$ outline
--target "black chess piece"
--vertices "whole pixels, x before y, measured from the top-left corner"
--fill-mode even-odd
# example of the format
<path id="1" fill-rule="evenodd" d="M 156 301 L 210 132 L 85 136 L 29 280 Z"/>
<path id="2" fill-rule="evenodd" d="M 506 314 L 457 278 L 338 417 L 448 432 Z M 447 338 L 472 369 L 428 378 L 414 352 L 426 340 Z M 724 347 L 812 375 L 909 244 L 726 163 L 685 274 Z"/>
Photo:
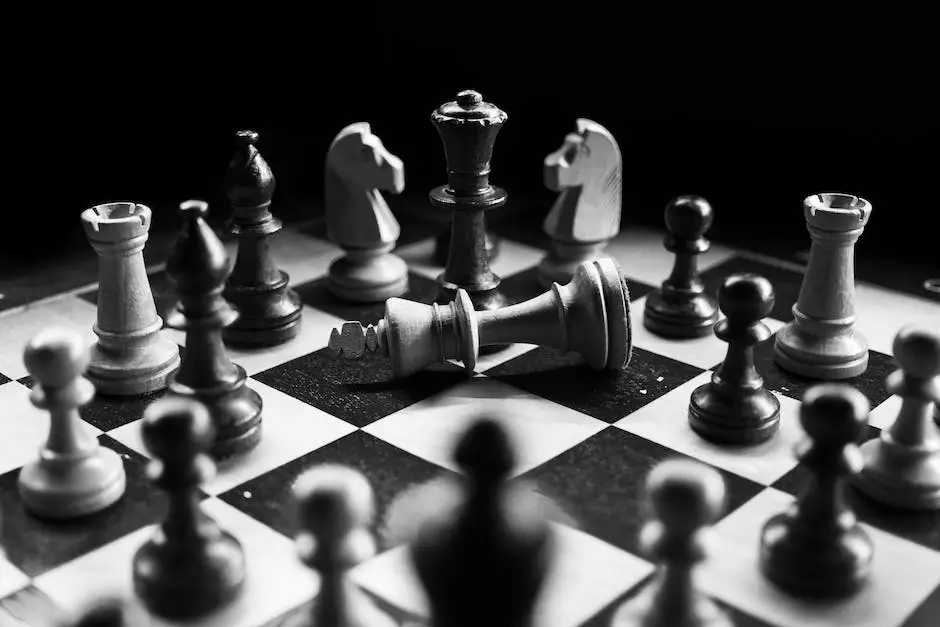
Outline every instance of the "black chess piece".
<path id="1" fill-rule="evenodd" d="M 257 393 L 246 385 L 247 377 L 245 370 L 230 360 L 222 341 L 222 329 L 236 319 L 238 314 L 226 302 L 222 296 L 223 285 L 229 272 L 226 250 L 204 219 L 208 211 L 207 203 L 200 201 L 186 201 L 179 207 L 184 224 L 167 261 L 167 272 L 175 282 L 180 299 L 179 316 L 171 317 L 167 324 L 186 331 L 186 346 L 180 367 L 167 381 L 171 394 L 195 398 L 207 406 L 211 415 L 216 435 L 211 451 L 213 456 L 219 459 L 247 452 L 259 443 L 262 430 L 262 400 Z"/>
<path id="2" fill-rule="evenodd" d="M 451 212 L 451 238 L 446 267 L 439 279 L 441 286 L 438 302 L 445 305 L 455 298 L 457 289 L 462 288 L 466 290 L 476 310 L 490 310 L 505 306 L 508 301 L 499 290 L 500 278 L 490 269 L 486 246 L 485 212 L 504 206 L 509 196 L 504 190 L 489 183 L 491 159 L 496 138 L 508 116 L 494 105 L 483 101 L 481 94 L 470 89 L 459 93 L 454 101 L 446 103 L 433 112 L 431 119 L 441 138 L 445 152 L 448 169 L 448 183 L 433 189 L 429 194 L 432 205 Z"/>
<path id="3" fill-rule="evenodd" d="M 175 619 L 190 619 L 203 616 L 226 605 L 236 598 L 243 588 L 245 576 L 244 553 L 239 542 L 202 511 L 199 505 L 198 487 L 216 470 L 206 452 L 212 441 L 212 423 L 205 407 L 193 399 L 169 396 L 157 400 L 146 409 L 142 421 L 142 439 L 153 459 L 148 469 L 151 479 L 168 496 L 168 511 L 159 531 L 138 550 L 133 559 L 133 580 L 135 592 L 150 612 L 161 617 Z"/>
<path id="4" fill-rule="evenodd" d="M 715 336 L 729 343 L 726 358 L 712 376 L 710 382 L 696 388 L 692 393 L 689 408 L 690 427 L 704 439 L 723 444 L 752 445 L 767 441 L 776 434 L 779 428 L 779 400 L 770 392 L 764 388 L 763 381 L 755 366 L 753 353 L 756 344 L 769 338 L 772 333 L 762 321 L 772 310 L 775 298 L 773 287 L 767 279 L 753 274 L 738 274 L 726 278 L 718 293 L 719 307 L 726 317 L 714 326 Z"/>
<path id="5" fill-rule="evenodd" d="M 453 507 L 437 508 L 420 526 L 410 547 L 418 576 L 428 594 L 432 626 L 437 627 L 516 627 L 529 624 L 553 554 L 552 538 L 541 502 L 524 484 L 507 480 L 515 461 L 507 435 L 499 423 L 491 419 L 481 419 L 471 426 L 458 443 L 455 460 L 465 473 L 454 477 L 450 488 L 456 492 Z"/>
<path id="6" fill-rule="evenodd" d="M 441 266 L 446 265 L 450 253 L 451 233 L 450 222 L 448 219 L 448 226 L 436 236 L 433 257 L 434 262 Z M 484 245 L 488 261 L 491 262 L 497 257 L 501 248 L 502 239 L 487 229 L 485 232 Z"/>
<path id="7" fill-rule="evenodd" d="M 661 288 L 648 295 L 644 312 L 644 326 L 657 335 L 672 338 L 691 338 L 705 336 L 712 332 L 718 317 L 718 308 L 714 298 L 706 293 L 697 268 L 697 257 L 710 248 L 710 242 L 705 236 L 713 221 L 713 212 L 709 203 L 703 198 L 696 196 L 681 196 L 672 200 L 665 209 L 665 220 L 668 232 L 664 242 L 665 248 L 676 255 L 671 275 L 662 283 Z"/>
<path id="8" fill-rule="evenodd" d="M 271 239 L 282 227 L 282 222 L 270 212 L 270 208 L 275 188 L 275 176 L 257 148 L 258 134 L 250 130 L 241 130 L 236 135 L 238 149 L 227 169 L 226 191 L 233 213 L 227 225 L 229 232 L 238 238 L 238 248 L 233 270 L 227 280 L 223 295 L 239 313 L 238 318 L 223 330 L 223 338 L 227 344 L 251 346 L 271 346 L 283 343 L 295 337 L 300 331 L 302 306 L 298 294 L 288 287 L 289 275 L 277 267 L 270 250 Z"/>
<path id="9" fill-rule="evenodd" d="M 867 423 L 869 404 L 864 395 L 849 386 L 841 384 L 820 384 L 805 393 L 800 412 L 800 419 L 808 437 L 797 445 L 796 453 L 802 464 L 813 476 L 808 487 L 790 510 L 769 518 L 761 534 L 760 565 L 765 576 L 777 586 L 795 596 L 811 598 L 838 598 L 853 594 L 870 578 L 874 546 L 843 497 L 845 478 L 858 473 L 862 466 L 862 457 L 857 444 Z"/>
<path id="10" fill-rule="evenodd" d="M 655 518 L 645 525 L 640 537 L 644 550 L 660 564 L 657 573 L 640 593 L 617 610 L 611 622 L 611 627 L 660 626 L 733 627 L 733 622 L 714 602 L 696 588 L 693 575 L 695 566 L 708 557 L 708 537 L 711 526 L 722 510 L 725 499 L 725 484 L 717 471 L 701 463 L 676 459 L 663 462 L 656 466 L 647 478 L 646 491 Z"/>

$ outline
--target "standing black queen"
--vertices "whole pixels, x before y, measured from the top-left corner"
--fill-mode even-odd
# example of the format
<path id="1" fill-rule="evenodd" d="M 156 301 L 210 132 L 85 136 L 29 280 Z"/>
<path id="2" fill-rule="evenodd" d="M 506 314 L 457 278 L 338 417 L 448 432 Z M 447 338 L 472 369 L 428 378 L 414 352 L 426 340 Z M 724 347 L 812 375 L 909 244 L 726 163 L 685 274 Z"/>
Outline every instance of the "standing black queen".
<path id="1" fill-rule="evenodd" d="M 452 212 L 451 243 L 445 269 L 438 279 L 441 285 L 437 303 L 448 303 L 453 301 L 459 288 L 466 290 L 476 310 L 494 310 L 509 304 L 499 289 L 500 278 L 490 270 L 486 245 L 485 212 L 503 206 L 508 198 L 506 191 L 489 183 L 490 164 L 496 137 L 509 116 L 491 103 L 484 102 L 480 93 L 470 90 L 459 92 L 455 101 L 445 103 L 432 113 L 431 120 L 440 135 L 444 147 L 448 170 L 448 183 L 433 189 L 429 194 L 431 204 Z"/>

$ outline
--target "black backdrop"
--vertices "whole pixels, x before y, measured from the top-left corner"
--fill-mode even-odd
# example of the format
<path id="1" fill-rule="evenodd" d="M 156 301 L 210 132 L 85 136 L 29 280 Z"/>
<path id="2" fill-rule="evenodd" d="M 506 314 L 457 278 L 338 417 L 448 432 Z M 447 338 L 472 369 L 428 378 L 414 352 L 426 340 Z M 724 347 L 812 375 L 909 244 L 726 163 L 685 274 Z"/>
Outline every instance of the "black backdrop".
<path id="1" fill-rule="evenodd" d="M 702 194 L 715 206 L 717 231 L 732 237 L 787 239 L 808 246 L 800 200 L 816 191 L 846 191 L 871 199 L 875 211 L 863 241 L 867 250 L 940 267 L 936 245 L 937 202 L 931 199 L 936 173 L 936 104 L 930 84 L 935 50 L 915 42 L 848 34 L 838 37 L 664 35 L 634 38 L 600 26 L 582 28 L 559 20 L 550 27 L 469 40 L 425 30 L 317 28 L 316 34 L 282 47 L 272 34 L 198 46 L 183 35 L 143 45 L 131 38 L 67 51 L 38 71 L 27 71 L 27 139 L 12 146 L 28 171 L 28 209 L 10 219 L 43 228 L 24 238 L 22 229 L 4 229 L 5 249 L 23 260 L 56 255 L 71 246 L 85 247 L 76 214 L 86 207 L 110 200 L 137 200 L 169 214 L 178 201 L 195 196 L 209 200 L 217 216 L 227 212 L 220 183 L 233 148 L 232 135 L 238 128 L 254 128 L 262 135 L 261 147 L 278 180 L 276 203 L 292 217 L 320 211 L 323 157 L 333 135 L 350 121 L 369 120 L 388 148 L 405 161 L 407 194 L 422 203 L 429 188 L 445 181 L 445 165 L 439 140 L 428 118 L 432 110 L 464 88 L 475 88 L 510 115 L 494 152 L 492 181 L 506 188 L 518 211 L 543 212 L 551 197 L 541 186 L 541 159 L 558 145 L 580 115 L 607 125 L 617 138 L 624 156 L 624 214 L 629 220 L 661 225 L 663 206 L 670 197 L 685 193 Z"/>

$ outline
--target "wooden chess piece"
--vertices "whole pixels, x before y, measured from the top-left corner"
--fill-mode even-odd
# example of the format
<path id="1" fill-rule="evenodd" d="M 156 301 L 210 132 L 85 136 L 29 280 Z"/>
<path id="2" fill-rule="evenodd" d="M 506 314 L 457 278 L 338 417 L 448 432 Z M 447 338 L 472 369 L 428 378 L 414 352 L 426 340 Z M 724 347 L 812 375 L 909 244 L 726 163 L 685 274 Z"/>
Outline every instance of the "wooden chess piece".
<path id="1" fill-rule="evenodd" d="M 143 252 L 151 224 L 152 211 L 144 205 L 127 202 L 115 202 L 95 206 L 82 212 L 81 219 L 87 238 L 99 257 L 99 280 L 97 318 L 94 330 L 99 338 L 91 350 L 87 376 L 101 394 L 129 396 L 144 394 L 162 389 L 166 386 L 166 378 L 180 365 L 179 346 L 162 333 L 163 321 L 158 315 L 144 261 Z"/>
<path id="2" fill-rule="evenodd" d="M 371 486 L 361 473 L 349 467 L 329 464 L 323 464 L 308 471 L 294 484 L 294 497 L 297 505 L 300 531 L 297 537 L 297 547 L 301 560 L 319 573 L 320 588 L 309 613 L 278 627 L 392 627 L 398 625 L 391 617 L 381 611 L 351 580 L 348 573 L 354 567 L 375 555 L 376 547 L 370 529 L 374 514 L 374 498 Z"/>
<path id="3" fill-rule="evenodd" d="M 872 571 L 873 544 L 844 499 L 844 477 L 858 473 L 862 466 L 862 458 L 857 443 L 867 423 L 870 406 L 864 395 L 847 385 L 830 383 L 815 386 L 805 393 L 800 412 L 800 420 L 808 437 L 796 446 L 796 455 L 813 476 L 806 490 L 789 510 L 769 518 L 761 533 L 760 566 L 765 576 L 778 587 L 795 596 L 813 598 L 839 598 L 855 594 L 868 580 Z"/>
<path id="4" fill-rule="evenodd" d="M 445 306 L 424 304 L 398 298 L 387 301 L 384 318 L 375 326 L 364 327 L 360 322 L 348 322 L 332 332 L 329 345 L 334 354 L 348 358 L 359 358 L 367 351 L 378 351 L 390 358 L 394 377 L 407 377 L 434 363 L 452 359 L 461 360 L 468 375 L 473 375 L 481 347 L 493 344 L 528 343 L 579 353 L 590 367 L 599 370 L 622 370 L 628 365 L 632 352 L 632 338 L 629 307 L 630 299 L 625 277 L 614 260 L 606 258 L 581 264 L 570 282 L 566 286 L 553 285 L 549 291 L 533 299 L 497 310 L 476 311 L 465 290 L 458 290 L 456 300 Z"/>
<path id="5" fill-rule="evenodd" d="M 78 408 L 93 400 L 95 387 L 83 374 L 89 362 L 89 352 L 80 335 L 71 330 L 53 327 L 42 331 L 31 339 L 24 351 L 25 366 L 36 382 L 30 393 L 31 404 L 50 413 L 49 436 L 37 459 L 23 466 L 18 476 L 18 489 L 25 508 L 43 519 L 71 519 L 102 511 L 117 502 L 124 494 L 126 482 L 123 460 L 115 451 L 101 446 L 79 414 Z"/>
<path id="6" fill-rule="evenodd" d="M 70 627 L 144 627 L 152 621 L 145 615 L 143 609 L 119 597 L 107 597 L 102 599 L 98 599 L 83 609 L 78 617 L 66 623 Z"/>
<path id="7" fill-rule="evenodd" d="M 803 207 L 808 229 L 813 239 L 808 266 L 802 284 L 798 301 L 793 308 L 794 319 L 776 334 L 773 358 L 781 368 L 806 377 L 825 380 L 841 380 L 861 375 L 867 368 L 869 356 L 867 339 L 855 328 L 855 313 L 854 248 L 871 215 L 872 207 L 867 200 L 848 194 L 827 193 L 810 196 L 804 200 Z"/>
<path id="8" fill-rule="evenodd" d="M 229 271 L 226 250 L 204 219 L 209 209 L 205 202 L 192 200 L 181 204 L 180 209 L 184 224 L 167 261 L 167 272 L 175 281 L 180 298 L 180 316 L 167 322 L 186 332 L 186 348 L 180 367 L 168 382 L 170 393 L 195 398 L 206 405 L 210 413 L 216 436 L 210 453 L 218 459 L 244 453 L 254 448 L 262 437 L 262 401 L 259 394 L 246 385 L 247 375 L 244 368 L 232 362 L 222 342 L 222 329 L 237 318 L 237 314 L 222 297 L 222 289 Z"/>
<path id="9" fill-rule="evenodd" d="M 419 524 L 416 536 L 409 546 L 418 577 L 427 592 L 430 609 L 430 624 L 434 627 L 518 627 L 532 624 L 534 610 L 555 551 L 551 530 L 540 499 L 526 484 L 509 480 L 516 460 L 506 432 L 498 422 L 490 418 L 480 418 L 461 436 L 453 457 L 463 473 L 452 476 L 445 488 L 455 496 L 442 501 L 452 505 L 438 508 Z"/>
<path id="10" fill-rule="evenodd" d="M 244 585 L 245 567 L 243 549 L 238 541 L 199 508 L 199 486 L 214 473 L 215 467 L 206 452 L 213 440 L 213 426 L 208 412 L 202 404 L 190 398 L 167 396 L 156 401 L 146 408 L 142 421 L 142 438 L 147 449 L 154 459 L 148 467 L 150 478 L 168 497 L 168 510 L 159 530 L 135 552 L 132 566 L 134 590 L 149 611 L 159 617 L 181 620 L 201 617 L 228 604 L 239 595 Z"/>
<path id="11" fill-rule="evenodd" d="M 666 249 L 675 254 L 674 265 L 670 276 L 662 283 L 661 287 L 648 295 L 645 306 L 643 322 L 645 327 L 655 334 L 669 338 L 692 338 L 705 336 L 712 332 L 719 315 L 716 300 L 706 293 L 697 268 L 697 257 L 711 247 L 705 236 L 713 221 L 713 212 L 709 203 L 703 198 L 696 196 L 681 196 L 670 201 L 665 210 L 665 220 L 668 232 L 664 243 Z"/>
<path id="12" fill-rule="evenodd" d="M 726 358 L 712 376 L 711 381 L 696 388 L 691 395 L 689 410 L 690 427 L 706 440 L 723 444 L 754 445 L 767 441 L 779 431 L 780 404 L 778 399 L 766 389 L 754 363 L 754 347 L 771 336 L 770 330 L 762 321 L 772 310 L 775 298 L 773 287 L 765 278 L 752 274 L 739 274 L 728 277 L 720 288 L 718 296 L 720 309 L 728 316 L 716 324 L 714 330 L 716 336 L 729 344 Z"/>
<path id="13" fill-rule="evenodd" d="M 619 147 L 613 135 L 601 125 L 589 119 L 579 118 L 576 122 L 576 132 L 567 135 L 562 146 L 545 157 L 543 171 L 545 186 L 560 194 L 543 222 L 543 228 L 551 241 L 551 248 L 538 267 L 538 281 L 547 288 L 554 282 L 563 283 L 569 282 L 579 264 L 600 257 L 608 242 L 619 233 L 622 197 L 622 159 Z"/>
<path id="14" fill-rule="evenodd" d="M 451 212 L 451 243 L 446 267 L 439 279 L 441 290 L 437 302 L 443 305 L 453 300 L 458 289 L 465 289 L 475 310 L 493 310 L 504 306 L 509 302 L 499 290 L 500 278 L 490 269 L 485 247 L 485 212 L 504 206 L 508 197 L 506 191 L 489 183 L 491 159 L 496 137 L 508 118 L 507 114 L 490 103 L 484 102 L 480 93 L 470 90 L 459 92 L 455 101 L 446 103 L 433 112 L 431 119 L 441 138 L 445 152 L 448 170 L 448 183 L 433 189 L 429 194 L 432 205 Z"/>
<path id="15" fill-rule="evenodd" d="M 448 220 L 446 221 L 447 227 L 438 234 L 435 238 L 435 245 L 432 259 L 438 266 L 445 266 L 450 252 L 451 232 L 449 215 Z M 484 246 L 487 258 L 489 262 L 493 262 L 498 255 L 502 245 L 502 239 L 487 228 L 484 237 Z"/>
<path id="16" fill-rule="evenodd" d="M 725 486 L 720 473 L 701 463 L 683 460 L 668 460 L 657 464 L 647 478 L 646 489 L 654 517 L 643 528 L 640 539 L 644 550 L 660 564 L 654 577 L 639 594 L 618 609 L 611 621 L 611 627 L 733 627 L 733 622 L 714 602 L 696 588 L 694 580 L 694 567 L 708 557 L 708 537 L 711 525 L 724 507 Z"/>
<path id="17" fill-rule="evenodd" d="M 400 296 L 408 290 L 409 284 L 407 264 L 392 252 L 400 234 L 400 226 L 380 191 L 399 194 L 405 189 L 403 162 L 385 148 L 380 138 L 372 133 L 370 125 L 363 121 L 346 126 L 333 140 L 326 158 L 325 185 L 327 233 L 330 239 L 345 250 L 344 256 L 334 261 L 329 268 L 329 289 L 338 298 L 352 302 L 382 302 L 392 297 Z"/>
<path id="18" fill-rule="evenodd" d="M 298 335 L 302 319 L 302 305 L 296 292 L 289 288 L 289 276 L 277 267 L 270 248 L 271 240 L 282 227 L 282 222 L 271 213 L 270 207 L 275 189 L 275 178 L 270 168 L 256 147 L 258 133 L 243 129 L 236 134 L 238 149 L 228 166 L 226 190 L 233 212 L 227 226 L 230 233 L 239 239 L 236 258 L 231 274 L 227 278 L 223 295 L 238 311 L 238 317 L 222 330 L 225 343 L 246 346 L 271 346 L 283 343 Z"/>
<path id="19" fill-rule="evenodd" d="M 931 414 L 940 395 L 940 331 L 907 324 L 895 337 L 893 351 L 900 368 L 887 377 L 886 390 L 903 398 L 902 405 L 894 424 L 881 430 L 880 437 L 869 441 L 860 447 L 864 461 L 862 471 L 853 477 L 853 483 L 858 489 L 872 498 L 893 507 L 911 510 L 940 510 L 940 432 L 933 423 Z"/>

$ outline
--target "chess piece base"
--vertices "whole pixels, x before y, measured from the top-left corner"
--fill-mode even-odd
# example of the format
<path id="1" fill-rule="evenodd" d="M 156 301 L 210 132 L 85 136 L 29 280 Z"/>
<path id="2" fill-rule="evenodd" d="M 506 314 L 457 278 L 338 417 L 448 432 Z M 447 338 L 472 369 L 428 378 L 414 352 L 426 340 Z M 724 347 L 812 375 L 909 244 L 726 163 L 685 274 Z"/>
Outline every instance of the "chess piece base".
<path id="1" fill-rule="evenodd" d="M 629 600 L 617 609 L 610 622 L 610 627 L 657 627 L 663 625 L 674 627 L 734 627 L 734 623 L 712 600 L 700 592 L 696 592 L 691 607 L 680 607 L 680 604 L 660 604 L 661 608 L 657 609 L 656 594 L 659 590 L 659 579 L 655 578 L 633 599 Z"/>
<path id="2" fill-rule="evenodd" d="M 76 462 L 65 459 L 43 458 L 23 467 L 18 477 L 18 488 L 25 507 L 39 518 L 58 519 L 75 518 L 99 512 L 116 503 L 125 492 L 126 476 L 122 458 L 113 450 L 102 447 L 92 456 Z"/>
<path id="3" fill-rule="evenodd" d="M 779 431 L 780 407 L 779 400 L 770 392 L 762 388 L 742 398 L 733 399 L 723 394 L 717 393 L 713 383 L 706 383 L 695 389 L 691 396 L 689 407 L 689 422 L 692 429 L 702 438 L 715 443 L 737 445 L 755 445 L 768 441 Z"/>
<path id="4" fill-rule="evenodd" d="M 861 446 L 864 462 L 863 470 L 852 478 L 854 487 L 867 496 L 877 501 L 900 509 L 926 511 L 940 509 L 940 453 L 935 450 L 915 450 L 897 445 L 891 438 L 890 433 L 883 432 L 881 438 L 870 440 Z"/>
<path id="5" fill-rule="evenodd" d="M 776 586 L 797 597 L 821 599 L 835 599 L 848 597 L 860 590 L 870 578 L 874 549 L 871 540 L 861 527 L 855 526 L 848 529 L 835 531 L 837 537 L 815 530 L 811 531 L 812 536 L 799 534 L 793 530 L 793 519 L 789 512 L 772 517 L 763 528 L 761 537 L 760 566 L 762 572 Z"/>
<path id="6" fill-rule="evenodd" d="M 239 595 L 244 585 L 245 573 L 244 555 L 240 543 L 229 533 L 220 530 L 218 537 L 213 537 L 205 548 L 192 550 L 182 555 L 167 546 L 165 542 L 149 541 L 138 550 L 133 559 L 133 576 L 135 592 L 150 612 L 165 618 L 176 619 L 195 618 L 203 616 L 230 603 Z"/>
<path id="7" fill-rule="evenodd" d="M 223 294 L 225 298 L 238 312 L 238 316 L 233 323 L 223 329 L 222 334 L 226 344 L 237 346 L 254 347 L 274 346 L 288 341 L 299 333 L 302 315 L 302 304 L 297 293 L 288 288 L 288 277 L 285 272 L 280 272 L 280 280 L 270 285 L 227 286 Z"/>
<path id="8" fill-rule="evenodd" d="M 667 338 L 688 339 L 708 336 L 713 333 L 719 315 L 717 301 L 703 293 L 686 298 L 671 297 L 662 290 L 656 290 L 648 295 L 644 310 L 643 325 L 654 334 Z"/>
<path id="9" fill-rule="evenodd" d="M 194 398 L 205 404 L 210 413 L 217 436 L 209 453 L 218 461 L 246 453 L 256 447 L 262 436 L 262 401 L 259 394 L 246 385 L 247 375 L 241 366 L 236 365 L 237 375 L 234 380 L 212 389 L 203 389 L 195 390 L 179 383 L 172 378 L 169 383 L 169 388 L 172 393 Z"/>
<path id="10" fill-rule="evenodd" d="M 149 340 L 142 342 L 138 339 L 121 350 L 116 351 L 99 342 L 91 347 L 89 364 L 86 376 L 94 384 L 97 391 L 103 395 L 126 396 L 142 395 L 166 388 L 168 376 L 176 370 L 180 363 L 179 347 L 174 341 L 154 330 Z M 96 328 L 96 332 L 100 335 L 104 333 Z"/>
<path id="11" fill-rule="evenodd" d="M 388 252 L 381 252 L 365 258 L 355 259 L 348 255 L 334 261 L 329 268 L 329 290 L 333 295 L 342 300 L 355 303 L 374 303 L 383 302 L 389 298 L 403 296 L 409 289 L 408 265 L 398 256 Z"/>
<path id="12" fill-rule="evenodd" d="M 776 333 L 774 348 L 774 359 L 778 366 L 792 373 L 818 380 L 841 380 L 855 377 L 864 373 L 867 368 L 869 357 L 867 340 L 850 326 L 808 320 L 794 308 L 795 319 Z"/>
<path id="13" fill-rule="evenodd" d="M 602 253 L 607 244 L 607 240 L 586 243 L 576 242 L 565 242 L 554 240 L 550 250 L 543 258 L 538 267 L 537 278 L 539 285 L 546 289 L 550 288 L 552 283 L 567 284 L 572 278 L 578 266 L 582 262 L 591 261 L 605 257 Z"/>

